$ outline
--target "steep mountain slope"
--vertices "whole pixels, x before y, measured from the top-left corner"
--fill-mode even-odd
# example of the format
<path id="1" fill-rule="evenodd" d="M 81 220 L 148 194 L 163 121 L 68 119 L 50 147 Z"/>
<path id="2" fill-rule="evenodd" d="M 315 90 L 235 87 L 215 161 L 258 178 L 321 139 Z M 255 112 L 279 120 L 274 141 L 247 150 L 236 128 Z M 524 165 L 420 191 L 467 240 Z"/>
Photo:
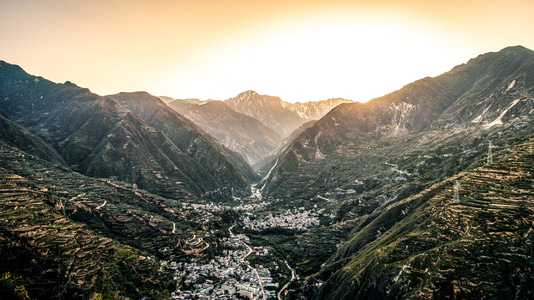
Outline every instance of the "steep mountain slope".
<path id="1" fill-rule="evenodd" d="M 261 95 L 253 91 L 246 91 L 233 98 L 224 101 L 229 107 L 236 111 L 254 118 L 258 120 L 279 134 L 282 138 L 286 138 L 301 125 L 311 120 L 318 120 L 336 106 L 343 103 L 353 103 L 353 101 L 339 98 L 315 102 L 297 103 L 290 103 L 283 101 L 278 97 Z"/>
<path id="2" fill-rule="evenodd" d="M 159 96 L 158 98 L 164 102 L 165 103 L 169 103 L 175 101 L 175 99 L 170 97 L 164 96 Z"/>
<path id="3" fill-rule="evenodd" d="M 245 193 L 246 189 L 241 176 L 236 175 L 234 168 L 226 173 L 224 167 L 220 167 L 215 163 L 209 168 L 219 168 L 223 173 L 217 178 L 197 160 L 206 159 L 228 163 L 227 155 L 222 153 L 214 141 L 208 139 L 198 138 L 198 143 L 191 143 L 191 138 L 204 135 L 195 132 L 195 126 L 186 120 L 185 140 L 179 146 L 160 130 L 151 126 L 138 116 L 111 98 L 99 96 L 68 82 L 64 84 L 56 84 L 42 78 L 29 75 L 17 66 L 0 61 L 0 103 L 4 112 L 13 121 L 41 138 L 58 152 L 69 167 L 84 174 L 97 177 L 112 177 L 129 182 L 170 197 L 179 198 L 190 193 L 198 195 L 208 193 L 229 198 L 232 189 L 228 185 L 237 177 L 241 185 L 236 185 L 235 192 Z M 178 124 L 181 120 L 177 114 L 172 121 Z M 191 147 L 187 154 L 180 148 Z M 196 155 L 205 152 L 204 156 Z"/>
<path id="4" fill-rule="evenodd" d="M 169 106 L 192 121 L 214 137 L 227 147 L 241 154 L 255 169 L 261 173 L 263 169 L 271 167 L 272 158 L 280 153 L 278 147 L 281 141 L 287 138 L 302 125 L 311 120 L 318 120 L 336 106 L 343 103 L 353 103 L 353 101 L 338 98 L 315 102 L 299 103 L 287 103 L 277 97 L 261 95 L 251 91 L 247 91 L 233 98 L 223 101 L 201 101 L 197 99 L 188 99 L 169 102 L 168 97 L 164 97 Z"/>
<path id="5" fill-rule="evenodd" d="M 485 161 L 489 152 L 505 151 L 509 145 L 534 134 L 534 52 L 522 47 L 509 47 L 498 52 L 482 55 L 438 77 L 419 80 L 395 92 L 364 104 L 341 104 L 301 134 L 285 151 L 263 182 L 262 193 L 269 198 L 278 198 L 278 206 L 285 207 L 309 201 L 332 212 L 336 221 L 332 225 L 321 227 L 322 231 L 335 233 L 340 229 L 346 230 L 347 238 L 317 275 L 310 277 L 308 296 L 318 299 L 372 299 L 427 298 L 453 298 L 451 290 L 460 298 L 498 298 L 504 294 L 495 291 L 500 289 L 517 292 L 518 299 L 528 299 L 533 291 L 521 289 L 521 275 L 508 280 L 506 276 L 514 276 L 505 268 L 500 270 L 497 283 L 486 272 L 501 265 L 487 264 L 480 275 L 476 275 L 476 265 L 471 261 L 451 260 L 438 271 L 441 281 L 435 278 L 430 281 L 421 278 L 431 268 L 418 260 L 418 248 L 405 240 L 416 241 L 404 234 L 430 217 L 427 210 L 411 215 L 419 206 L 431 210 L 435 203 L 430 203 L 426 206 L 425 202 L 442 190 L 432 188 L 447 185 L 451 196 L 452 182 L 459 172 L 472 169 L 472 161 Z M 516 253 L 515 247 L 492 238 L 487 232 L 478 232 L 488 243 L 475 245 L 488 250 L 491 245 Z M 388 260 L 391 248 L 404 251 L 406 260 Z M 457 219 L 439 220 L 439 225 L 445 228 L 455 228 Z M 511 215 L 490 221 L 504 220 L 507 225 L 523 209 L 519 208 Z M 527 272 L 523 265 L 529 260 L 515 257 L 519 273 Z M 373 242 L 386 233 L 388 237 L 379 248 L 375 248 Z M 304 235 L 296 237 L 295 247 L 299 247 L 310 238 Z M 313 259 L 312 255 L 304 255 L 291 262 L 297 264 Z M 512 200 L 530 195 L 527 189 L 515 193 Z M 397 230 L 405 216 L 412 221 L 401 231 Z M 443 237 L 432 232 L 424 238 L 438 240 Z M 424 268 L 410 271 L 412 260 Z M 453 269 L 455 263 L 468 265 L 469 271 L 459 268 Z M 531 175 L 529 170 L 519 170 L 520 178 Z M 439 255 L 447 252 L 441 251 L 425 262 L 436 261 Z M 479 248 L 469 246 L 469 256 Z M 322 281 L 326 281 L 318 291 L 314 287 Z M 453 256 L 467 248 L 456 248 Z M 322 242 L 313 240 L 310 244 Z M 528 154 L 523 161 L 528 162 Z M 463 278 L 462 273 L 470 274 Z"/>
<path id="6" fill-rule="evenodd" d="M 370 190 L 374 186 L 395 185 L 407 180 L 419 180 L 423 177 L 436 179 L 453 173 L 464 167 L 469 158 L 484 152 L 484 143 L 489 139 L 500 140 L 501 144 L 532 131 L 532 81 L 534 52 L 522 47 L 510 47 L 499 52 L 483 55 L 438 77 L 419 80 L 393 93 L 366 103 L 342 104 L 333 110 L 298 137 L 279 159 L 269 176 L 264 180 L 263 189 L 265 193 L 275 196 L 296 195 L 308 196 L 341 188 L 345 189 Z"/>
<path id="7" fill-rule="evenodd" d="M 307 121 L 306 119 L 300 117 L 295 113 L 285 108 L 282 100 L 278 97 L 261 95 L 253 91 L 246 91 L 231 99 L 225 100 L 225 102 L 229 107 L 238 112 L 256 119 L 278 134 L 283 138 L 285 138 L 301 125 Z"/>
<path id="8" fill-rule="evenodd" d="M 173 255 L 181 256 L 191 250 L 182 240 L 195 235 L 204 236 L 203 231 L 194 229 L 203 226 L 208 227 L 208 219 L 183 210 L 180 201 L 163 198 L 146 192 L 126 183 L 89 177 L 71 171 L 64 166 L 46 161 L 0 141 L 0 286 L 3 299 L 19 299 L 21 290 L 27 292 L 31 299 L 105 299 L 140 299 L 144 297 L 155 299 L 169 299 L 169 290 L 175 288 L 172 284 L 172 271 L 162 267 L 159 261 Z"/>
<path id="9" fill-rule="evenodd" d="M 27 153 L 35 155 L 51 162 L 62 164 L 66 167 L 66 165 L 62 158 L 55 149 L 50 146 L 40 138 L 21 127 L 4 116 L 0 115 L 0 140 L 12 146 L 20 149 Z"/>
<path id="10" fill-rule="evenodd" d="M 402 298 L 433 299 L 531 299 L 534 295 L 534 288 L 526 283 L 534 280 L 531 270 L 534 256 L 532 245 L 532 221 L 534 217 L 534 169 L 532 164 L 534 140 L 532 137 L 495 153 L 493 162 L 484 166 L 485 160 L 479 161 L 469 170 L 442 181 L 436 183 L 420 193 L 380 208 L 356 229 L 350 240 L 343 244 L 321 272 L 313 277 L 327 280 L 315 293 L 313 299 L 398 299 Z"/>
<path id="11" fill-rule="evenodd" d="M 252 166 L 268 155 L 281 141 L 281 137 L 275 132 L 252 117 L 237 112 L 231 109 L 223 101 L 210 101 L 197 104 L 193 104 L 184 100 L 176 100 L 167 104 L 169 106 L 199 126 L 228 148 L 242 155 L 245 160 Z"/>
<path id="12" fill-rule="evenodd" d="M 310 102 L 300 103 L 301 102 L 294 103 L 282 102 L 282 105 L 287 109 L 295 113 L 300 117 L 304 119 L 311 120 L 318 120 L 331 110 L 337 106 L 344 103 L 354 103 L 354 101 L 340 98 L 333 98 L 327 100 Z"/>
<path id="13" fill-rule="evenodd" d="M 167 105 L 180 114 L 185 117 L 187 117 L 187 114 L 191 111 L 195 109 L 198 105 L 202 103 L 203 102 L 191 102 L 187 99 L 173 99 L 171 100 L 166 102 Z"/>
<path id="14" fill-rule="evenodd" d="M 275 164 L 278 159 L 282 154 L 291 144 L 296 138 L 315 123 L 315 121 L 309 121 L 305 123 L 298 128 L 294 130 L 292 134 L 291 134 L 278 144 L 276 148 L 274 149 L 266 156 L 260 161 L 259 161 L 253 166 L 263 178 Z"/>
<path id="15" fill-rule="evenodd" d="M 135 93 L 122 93 L 109 96 L 137 114 L 149 125 L 161 131 L 177 146 L 185 153 L 198 162 L 204 169 L 208 171 L 215 180 L 221 184 L 223 189 L 236 192 L 241 195 L 247 194 L 248 190 L 248 184 L 255 179 L 255 174 L 247 163 L 238 155 L 234 152 L 220 145 L 210 136 L 198 130 L 198 127 L 190 121 L 170 108 L 156 97 L 144 92 L 139 92 Z"/>

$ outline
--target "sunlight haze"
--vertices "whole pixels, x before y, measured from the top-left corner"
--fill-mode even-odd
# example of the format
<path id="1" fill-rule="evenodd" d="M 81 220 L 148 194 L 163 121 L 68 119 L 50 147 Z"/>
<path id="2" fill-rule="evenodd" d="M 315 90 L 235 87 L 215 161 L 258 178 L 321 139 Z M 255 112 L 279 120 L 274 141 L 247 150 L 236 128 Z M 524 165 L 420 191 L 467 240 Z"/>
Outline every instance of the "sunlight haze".
<path id="1" fill-rule="evenodd" d="M 521 45 L 534 50 L 534 37 L 524 32 L 534 26 L 534 20 L 531 16 L 534 6 L 533 1 L 445 1 L 441 2 L 413 1 L 189 1 L 38 1 L 0 1 L 0 59 L 19 65 L 28 72 L 58 82 L 71 81 L 102 95 L 128 91 L 145 90 L 152 94 L 178 98 L 227 99 L 247 90 L 280 97 L 287 102 L 314 101 L 340 97 L 363 102 L 393 91 L 415 80 L 428 76 L 436 76 L 480 54 L 499 50 L 507 46 Z"/>

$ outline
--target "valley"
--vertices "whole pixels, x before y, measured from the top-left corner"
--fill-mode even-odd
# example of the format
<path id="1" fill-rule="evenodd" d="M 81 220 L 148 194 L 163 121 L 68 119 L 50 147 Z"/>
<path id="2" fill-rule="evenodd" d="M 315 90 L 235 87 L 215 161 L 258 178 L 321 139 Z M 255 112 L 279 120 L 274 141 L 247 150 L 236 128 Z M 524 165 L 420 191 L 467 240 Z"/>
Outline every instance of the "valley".
<path id="1" fill-rule="evenodd" d="M 194 99 L 179 100 L 140 92 L 100 96 L 69 82 L 59 84 L 28 74 L 17 66 L 0 61 L 0 289 L 10 299 L 443 299 L 529 299 L 534 297 L 532 282 L 532 229 L 534 222 L 534 113 L 534 51 L 518 46 L 482 55 L 439 76 L 418 80 L 385 96 L 363 103 L 334 98 L 314 103 L 289 104 L 276 97 L 247 91 L 227 100 L 202 101 Z"/>
<path id="2" fill-rule="evenodd" d="M 230 295 L 249 295 L 264 294 L 263 299 L 275 298 L 278 287 L 286 283 L 291 271 L 280 255 L 269 245 L 263 243 L 256 246 L 249 245 L 250 240 L 244 233 L 235 234 L 231 231 L 239 224 L 246 228 L 247 222 L 237 218 L 267 206 L 266 202 L 256 198 L 225 204 L 186 202 L 180 203 L 149 194 L 130 185 L 114 181 L 85 178 L 81 175 L 75 175 L 35 158 L 27 158 L 6 147 L 2 153 L 2 186 L 10 188 L 2 188 L 3 221 L 2 232 L 13 234 L 4 238 L 2 252 L 4 259 L 19 261 L 23 265 L 11 265 L 9 274 L 19 276 L 18 284 L 26 282 L 28 292 L 39 297 L 84 298 L 88 296 L 83 290 L 90 290 L 103 283 L 95 280 L 94 272 L 100 272 L 99 260 L 106 259 L 113 263 L 119 253 L 128 265 L 120 265 L 105 272 L 112 278 L 118 275 L 127 279 L 139 272 L 134 266 L 145 265 L 146 276 L 156 276 L 164 282 L 151 280 L 145 284 L 166 286 L 170 298 L 206 296 L 211 296 L 223 299 L 221 292 Z M 62 261 L 54 261 L 70 280 L 64 283 L 65 291 L 44 290 L 28 283 L 34 280 L 46 281 L 49 286 L 55 285 L 40 268 L 47 256 L 62 255 Z M 37 247 L 37 254 L 26 253 L 28 247 Z M 114 296 L 127 297 L 131 292 L 122 292 Z M 90 232 L 97 232 L 96 237 L 83 237 Z M 72 290 L 72 286 L 82 286 L 81 291 Z M 134 294 L 143 293 L 141 285 Z M 80 239 L 90 240 L 89 245 Z M 55 273 L 52 267 L 47 272 Z M 168 287 L 173 282 L 174 288 Z M 86 261 L 91 258 L 97 261 Z"/>

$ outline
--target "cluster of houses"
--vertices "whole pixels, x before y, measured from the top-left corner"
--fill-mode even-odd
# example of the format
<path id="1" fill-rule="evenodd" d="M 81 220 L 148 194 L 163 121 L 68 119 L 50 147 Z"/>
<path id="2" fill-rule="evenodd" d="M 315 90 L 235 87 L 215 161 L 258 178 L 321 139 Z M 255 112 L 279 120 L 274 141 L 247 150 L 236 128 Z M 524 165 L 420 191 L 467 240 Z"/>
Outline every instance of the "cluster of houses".
<path id="1" fill-rule="evenodd" d="M 303 206 L 297 209 L 295 207 L 293 210 L 289 209 L 282 214 L 274 216 L 270 214 L 261 219 L 252 219 L 249 214 L 243 216 L 244 229 L 254 231 L 261 231 L 272 228 L 281 228 L 302 231 L 307 231 L 314 227 L 319 226 L 320 222 L 319 216 L 320 216 L 324 213 L 324 209 L 318 210 L 306 210 Z"/>
<path id="2" fill-rule="evenodd" d="M 224 250 L 221 256 L 217 256 L 205 263 L 201 263 L 194 258 L 187 262 L 162 261 L 163 267 L 174 271 L 174 278 L 178 283 L 176 291 L 172 292 L 171 299 L 241 299 L 245 298 L 252 299 L 275 299 L 279 284 L 272 281 L 271 270 L 260 265 L 254 267 L 245 259 L 249 255 L 269 255 L 270 247 L 243 247 L 248 239 L 244 234 L 222 239 L 223 246 L 228 249 Z M 278 265 L 274 261 L 273 268 L 278 269 Z"/>
<path id="3" fill-rule="evenodd" d="M 247 260 L 247 256 L 270 256 L 271 247 L 252 247 L 248 245 L 250 239 L 244 234 L 233 234 L 230 230 L 230 237 L 221 238 L 220 244 L 224 249 L 221 256 L 216 256 L 208 261 L 192 259 L 180 262 L 169 260 L 160 261 L 161 269 L 166 269 L 173 272 L 177 286 L 176 290 L 171 293 L 170 298 L 183 300 L 190 299 L 220 299 L 235 300 L 244 298 L 262 300 L 277 298 L 276 291 L 280 288 L 278 283 L 273 281 L 272 272 L 276 273 L 281 272 L 277 261 L 273 260 L 268 268 L 258 265 L 254 266 Z M 254 217 L 250 212 L 264 207 L 270 204 L 255 196 L 257 200 L 231 207 L 226 205 L 210 203 L 204 204 L 182 202 L 182 207 L 187 216 L 192 219 L 207 220 L 213 217 L 212 213 L 231 210 L 245 215 L 245 227 L 250 226 L 251 222 L 248 216 Z M 276 226 L 304 230 L 319 225 L 319 211 L 307 211 L 303 208 L 290 210 L 276 218 L 271 215 L 265 220 L 269 226 Z M 186 241 L 188 247 L 197 247 L 201 244 L 205 244 L 201 237 L 194 236 Z"/>
<path id="4" fill-rule="evenodd" d="M 238 212 L 246 212 L 251 211 L 267 206 L 268 204 L 267 202 L 263 201 L 264 202 L 250 203 L 244 203 L 232 208 L 233 211 Z"/>
<path id="5" fill-rule="evenodd" d="M 202 204 L 196 203 L 192 203 L 182 202 L 181 205 L 184 210 L 204 211 L 213 212 L 219 212 L 223 211 L 232 210 L 238 212 L 249 211 L 253 210 L 258 209 L 267 205 L 268 203 L 263 200 L 262 202 L 244 203 L 237 206 L 231 206 L 213 203 Z"/>

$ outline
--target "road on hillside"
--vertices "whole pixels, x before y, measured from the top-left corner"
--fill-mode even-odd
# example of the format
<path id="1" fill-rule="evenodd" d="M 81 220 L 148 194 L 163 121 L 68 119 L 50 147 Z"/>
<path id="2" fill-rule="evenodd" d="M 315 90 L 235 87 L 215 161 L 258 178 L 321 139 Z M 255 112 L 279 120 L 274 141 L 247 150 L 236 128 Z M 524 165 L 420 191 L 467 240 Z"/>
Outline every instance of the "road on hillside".
<path id="1" fill-rule="evenodd" d="M 277 298 L 278 296 L 278 300 L 282 300 L 282 292 L 287 289 L 291 282 L 293 282 L 296 278 L 294 269 L 290 267 L 286 260 L 284 260 L 284 262 L 286 265 L 291 271 L 291 277 L 290 281 L 287 282 L 278 293 Z"/>

